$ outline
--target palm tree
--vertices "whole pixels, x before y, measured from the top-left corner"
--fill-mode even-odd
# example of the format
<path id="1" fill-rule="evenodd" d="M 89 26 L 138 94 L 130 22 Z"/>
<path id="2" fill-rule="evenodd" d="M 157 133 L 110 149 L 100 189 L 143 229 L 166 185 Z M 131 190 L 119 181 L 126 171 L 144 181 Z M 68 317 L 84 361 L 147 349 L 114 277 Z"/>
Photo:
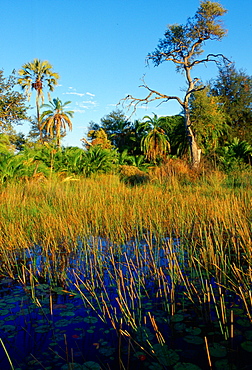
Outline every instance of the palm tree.
<path id="1" fill-rule="evenodd" d="M 40 113 L 39 109 L 40 107 L 40 103 L 44 103 L 44 97 L 43 88 L 46 87 L 51 91 L 53 91 L 58 79 L 59 79 L 59 75 L 52 71 L 53 66 L 47 61 L 42 61 L 38 59 L 35 59 L 31 62 L 27 63 L 26 62 L 18 72 L 21 77 L 18 80 L 19 85 L 20 83 L 22 89 L 28 97 L 29 101 L 31 94 L 31 90 L 35 90 L 36 92 L 37 121 L 40 132 L 40 138 L 42 142 L 42 136 L 40 120 Z M 50 101 L 50 94 L 48 91 L 48 98 Z"/>
<path id="2" fill-rule="evenodd" d="M 49 104 L 43 104 L 42 107 L 48 107 L 49 109 L 45 111 L 41 114 L 41 119 L 42 121 L 41 128 L 42 131 L 45 126 L 47 130 L 51 137 L 56 136 L 57 142 L 57 146 L 60 147 L 60 141 L 62 134 L 66 132 L 67 125 L 70 131 L 72 130 L 72 124 L 71 119 L 73 116 L 74 111 L 64 111 L 65 106 L 72 102 L 68 101 L 63 104 L 59 98 L 51 100 Z"/>
<path id="3" fill-rule="evenodd" d="M 170 151 L 170 144 L 167 137 L 165 129 L 166 119 L 165 117 L 158 117 L 154 113 L 154 117 L 146 116 L 142 118 L 147 120 L 142 122 L 141 128 L 146 132 L 141 141 L 141 148 L 146 156 L 147 159 L 152 160 L 156 163 L 156 159 L 163 156 Z"/>

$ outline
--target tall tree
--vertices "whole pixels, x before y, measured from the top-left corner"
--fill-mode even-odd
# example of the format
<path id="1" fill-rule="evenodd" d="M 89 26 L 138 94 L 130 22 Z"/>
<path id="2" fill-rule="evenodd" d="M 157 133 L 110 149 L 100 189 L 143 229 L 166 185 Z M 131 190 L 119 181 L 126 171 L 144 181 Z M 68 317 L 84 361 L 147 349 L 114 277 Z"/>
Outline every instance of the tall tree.
<path id="1" fill-rule="evenodd" d="M 28 108 L 25 103 L 26 103 L 26 99 L 24 95 L 14 90 L 16 83 L 16 79 L 13 73 L 9 78 L 5 78 L 2 70 L 0 70 L 0 133 L 10 134 L 14 134 L 14 126 L 21 123 L 25 120 L 29 120 L 27 113 Z"/>
<path id="2" fill-rule="evenodd" d="M 98 131 L 98 130 L 102 129 L 106 132 L 108 140 L 110 140 L 113 146 L 115 146 L 121 154 L 125 149 L 132 151 L 132 147 L 134 147 L 134 129 L 132 124 L 125 115 L 122 110 L 114 110 L 100 120 L 100 125 L 90 121 L 89 130 L 89 134 L 91 131 L 94 135 L 94 131 Z"/>
<path id="3" fill-rule="evenodd" d="M 31 91 L 34 90 L 36 91 L 36 99 L 37 121 L 38 127 L 40 131 L 40 138 L 42 142 L 41 122 L 40 117 L 40 105 L 44 103 L 44 94 L 43 89 L 48 87 L 48 98 L 50 101 L 50 91 L 53 91 L 55 86 L 59 78 L 59 74 L 52 71 L 53 66 L 47 61 L 42 61 L 38 59 L 35 59 L 31 62 L 27 63 L 26 62 L 18 72 L 18 74 L 22 77 L 18 78 L 18 82 L 25 93 L 28 97 L 28 101 L 31 95 Z"/>
<path id="4" fill-rule="evenodd" d="M 222 105 L 226 114 L 227 122 L 231 129 L 230 134 L 231 138 L 238 137 L 242 140 L 246 140 L 252 143 L 252 77 L 248 75 L 242 70 L 238 71 L 233 63 L 229 65 L 225 64 L 219 68 L 219 73 L 216 79 L 211 83 L 211 93 L 217 97 Z"/>
<path id="5" fill-rule="evenodd" d="M 177 71 L 183 72 L 185 76 L 187 87 L 183 98 L 172 95 L 168 95 L 152 89 L 144 82 L 143 87 L 148 90 L 148 94 L 145 98 L 139 99 L 129 95 L 123 101 L 129 101 L 131 106 L 133 105 L 136 110 L 138 104 L 145 104 L 152 101 L 159 100 L 166 102 L 170 100 L 176 100 L 182 107 L 185 117 L 185 128 L 191 153 L 192 167 L 197 168 L 200 162 L 201 156 L 201 150 L 198 146 L 192 127 L 190 117 L 189 100 L 192 93 L 204 89 L 198 83 L 199 79 L 191 76 L 192 69 L 196 66 L 201 64 L 205 64 L 212 61 L 217 63 L 226 58 L 221 54 L 209 54 L 199 59 L 200 54 L 203 53 L 203 46 L 207 40 L 220 40 L 225 36 L 226 31 L 223 27 L 219 18 L 227 12 L 218 2 L 215 2 L 206 0 L 201 2 L 199 7 L 194 17 L 188 19 L 186 25 L 169 25 L 164 35 L 164 38 L 160 40 L 156 50 L 147 56 L 147 60 L 152 61 L 156 67 L 164 62 L 169 61 L 173 62 L 176 66 Z"/>
<path id="6" fill-rule="evenodd" d="M 56 136 L 57 144 L 58 148 L 60 146 L 60 142 L 62 135 L 62 130 L 65 134 L 67 126 L 72 131 L 72 124 L 71 119 L 73 116 L 74 111 L 65 111 L 65 106 L 72 102 L 68 101 L 63 104 L 59 98 L 51 100 L 49 104 L 43 104 L 42 107 L 50 108 L 41 114 L 42 125 L 41 123 L 41 131 L 45 126 L 47 131 L 50 135 L 52 137 Z"/>

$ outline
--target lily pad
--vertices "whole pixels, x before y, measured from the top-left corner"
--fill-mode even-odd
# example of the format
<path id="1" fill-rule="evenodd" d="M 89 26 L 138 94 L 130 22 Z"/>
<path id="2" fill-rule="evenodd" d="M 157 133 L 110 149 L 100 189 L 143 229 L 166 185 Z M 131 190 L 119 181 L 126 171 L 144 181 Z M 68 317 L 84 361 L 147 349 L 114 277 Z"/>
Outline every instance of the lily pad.
<path id="1" fill-rule="evenodd" d="M 216 357 L 225 357 L 227 353 L 227 351 L 225 347 L 218 343 L 214 343 L 210 345 L 209 346 L 210 355 Z"/>
<path id="2" fill-rule="evenodd" d="M 74 323 L 78 323 L 83 322 L 83 317 L 79 316 L 75 316 L 72 321 Z"/>
<path id="3" fill-rule="evenodd" d="M 89 362 L 85 362 L 82 366 L 82 370 L 99 370 L 101 369 L 99 364 L 95 362 L 91 361 L 87 361 Z"/>
<path id="4" fill-rule="evenodd" d="M 201 333 L 201 329 L 198 327 L 189 327 L 185 329 L 186 332 L 191 335 L 199 335 Z"/>
<path id="5" fill-rule="evenodd" d="M 8 309 L 3 309 L 1 310 L 0 311 L 0 316 L 4 316 L 8 315 L 9 311 Z"/>
<path id="6" fill-rule="evenodd" d="M 63 288 L 57 287 L 56 287 L 51 290 L 59 295 L 63 295 L 66 294 L 66 293 Z"/>
<path id="7" fill-rule="evenodd" d="M 240 315 L 244 314 L 244 310 L 240 308 L 233 308 L 232 310 L 235 315 L 237 315 L 242 316 Z"/>
<path id="8" fill-rule="evenodd" d="M 98 322 L 98 319 L 96 317 L 92 316 L 88 316 L 84 318 L 83 321 L 87 323 L 94 323 Z"/>
<path id="9" fill-rule="evenodd" d="M 42 325 L 40 326 L 39 326 L 35 328 L 35 332 L 40 333 L 45 333 L 49 331 L 50 329 L 48 325 Z"/>
<path id="10" fill-rule="evenodd" d="M 161 364 L 164 366 L 170 366 L 178 362 L 179 358 L 179 355 L 173 350 L 168 348 L 168 347 L 166 344 L 162 345 L 158 343 L 156 344 L 154 344 L 153 347 L 154 353 L 160 364 Z"/>
<path id="11" fill-rule="evenodd" d="M 175 365 L 174 365 L 173 369 L 176 370 L 201 370 L 201 368 L 194 364 L 190 363 L 182 363 L 180 362 Z"/>
<path id="12" fill-rule="evenodd" d="M 204 343 L 204 341 L 201 337 L 194 335 L 188 335 L 183 338 L 186 342 L 193 344 L 200 345 Z"/>
<path id="13" fill-rule="evenodd" d="M 154 337 L 154 336 L 153 332 L 152 334 L 149 328 L 142 326 L 137 328 L 136 337 L 137 342 L 145 342 L 147 340 L 151 341 Z"/>
<path id="14" fill-rule="evenodd" d="M 246 341 L 242 343 L 241 342 L 241 347 L 248 352 L 252 352 L 252 341 Z"/>
<path id="15" fill-rule="evenodd" d="M 8 324 L 4 325 L 3 324 L 2 329 L 7 332 L 15 331 L 16 329 L 17 328 L 13 325 L 6 325 Z"/>
<path id="16" fill-rule="evenodd" d="M 6 317 L 3 319 L 6 321 L 13 321 L 17 318 L 16 317 L 15 315 L 10 315 Z"/>
<path id="17" fill-rule="evenodd" d="M 62 311 L 61 313 L 60 311 L 60 316 L 75 316 L 75 313 L 71 311 Z"/>
<path id="18" fill-rule="evenodd" d="M 101 354 L 108 357 L 113 355 L 115 351 L 115 348 L 108 346 L 104 347 L 100 347 L 99 350 L 100 354 Z"/>
<path id="19" fill-rule="evenodd" d="M 245 331 L 245 333 L 244 334 L 247 340 L 252 340 L 252 330 L 248 330 L 250 331 Z"/>
<path id="20" fill-rule="evenodd" d="M 71 363 L 67 364 L 64 364 L 61 368 L 61 370 L 82 370 L 84 369 L 83 365 L 76 363 Z M 100 368 L 98 369 L 100 370 Z"/>
<path id="21" fill-rule="evenodd" d="M 174 325 L 174 329 L 178 331 L 182 331 L 185 330 L 186 326 L 184 323 L 180 322 L 179 322 Z"/>
<path id="22" fill-rule="evenodd" d="M 184 320 L 184 315 L 180 314 L 176 314 L 171 317 L 171 322 L 180 322 Z"/>
<path id="23" fill-rule="evenodd" d="M 151 363 L 153 364 L 149 365 L 149 369 L 152 370 L 163 370 L 163 366 L 158 363 Z"/>
<path id="24" fill-rule="evenodd" d="M 235 370 L 237 369 L 236 365 L 232 364 L 229 363 L 227 359 L 221 359 L 215 362 L 215 366 L 216 370 Z"/>
<path id="25" fill-rule="evenodd" d="M 60 319 L 62 320 L 58 320 L 55 324 L 56 327 L 61 327 L 68 326 L 70 324 L 69 320 L 65 319 Z"/>
<path id="26" fill-rule="evenodd" d="M 251 325 L 251 324 L 247 318 L 241 318 L 237 320 L 237 324 L 239 324 L 241 326 L 246 327 L 250 327 Z"/>

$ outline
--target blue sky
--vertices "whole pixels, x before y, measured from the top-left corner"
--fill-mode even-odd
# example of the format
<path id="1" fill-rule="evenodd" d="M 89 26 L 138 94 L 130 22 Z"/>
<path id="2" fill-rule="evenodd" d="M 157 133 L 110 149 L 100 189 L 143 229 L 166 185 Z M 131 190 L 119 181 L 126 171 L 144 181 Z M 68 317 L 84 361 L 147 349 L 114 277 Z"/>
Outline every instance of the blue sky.
<path id="1" fill-rule="evenodd" d="M 60 74 L 59 84 L 52 94 L 52 98 L 58 97 L 64 102 L 70 100 L 69 108 L 75 111 L 73 121 L 73 131 L 68 133 L 63 142 L 65 146 L 72 145 L 81 146 L 80 140 L 87 132 L 87 127 L 90 121 L 99 122 L 101 118 L 114 110 L 121 99 L 130 94 L 136 97 L 145 97 L 145 90 L 140 88 L 141 79 L 145 74 L 145 81 L 150 87 L 163 93 L 183 96 L 184 79 L 182 75 L 176 73 L 172 62 L 165 62 L 160 67 L 146 66 L 145 59 L 148 53 L 154 51 L 159 39 L 162 38 L 167 25 L 175 23 L 184 24 L 189 17 L 194 15 L 199 5 L 199 0 L 182 0 L 178 1 L 168 0 L 80 0 L 0 0 L 2 17 L 0 25 L 1 43 L 1 52 L 0 67 L 7 77 L 14 69 L 19 70 L 23 64 L 36 58 L 49 61 L 53 66 L 54 71 Z M 222 53 L 236 63 L 237 69 L 243 69 L 252 76 L 252 0 L 222 0 L 221 4 L 229 11 L 223 18 L 224 25 L 228 30 L 228 34 L 221 42 L 209 41 L 206 45 L 206 52 Z M 158 107 L 154 103 L 139 109 L 130 119 L 139 119 L 154 112 L 158 115 L 172 115 L 180 112 L 180 106 L 175 102 L 168 102 Z M 194 70 L 193 76 L 201 78 L 205 81 L 215 77 L 217 73 L 216 65 L 209 64 Z M 29 125 L 17 126 L 17 131 L 29 132 Z M 34 107 L 34 98 L 29 102 Z M 35 115 L 35 109 L 31 113 Z M 131 114 L 125 110 L 125 114 Z"/>

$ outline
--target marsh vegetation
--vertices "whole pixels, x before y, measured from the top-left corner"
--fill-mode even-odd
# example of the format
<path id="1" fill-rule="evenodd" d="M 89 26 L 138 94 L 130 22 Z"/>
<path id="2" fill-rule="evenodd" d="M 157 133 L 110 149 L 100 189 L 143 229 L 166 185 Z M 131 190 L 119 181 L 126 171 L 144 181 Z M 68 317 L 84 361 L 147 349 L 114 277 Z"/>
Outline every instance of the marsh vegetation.
<path id="1" fill-rule="evenodd" d="M 164 178 L 159 174 L 149 183 L 136 186 L 127 185 L 115 175 L 106 175 L 75 181 L 38 180 L 9 184 L 1 189 L 0 202 L 1 304 L 2 363 L 15 369 L 132 369 L 136 368 L 149 369 L 248 369 L 252 350 L 251 237 L 251 186 L 249 173 L 240 173 L 239 179 L 216 172 L 191 181 L 172 176 Z"/>

